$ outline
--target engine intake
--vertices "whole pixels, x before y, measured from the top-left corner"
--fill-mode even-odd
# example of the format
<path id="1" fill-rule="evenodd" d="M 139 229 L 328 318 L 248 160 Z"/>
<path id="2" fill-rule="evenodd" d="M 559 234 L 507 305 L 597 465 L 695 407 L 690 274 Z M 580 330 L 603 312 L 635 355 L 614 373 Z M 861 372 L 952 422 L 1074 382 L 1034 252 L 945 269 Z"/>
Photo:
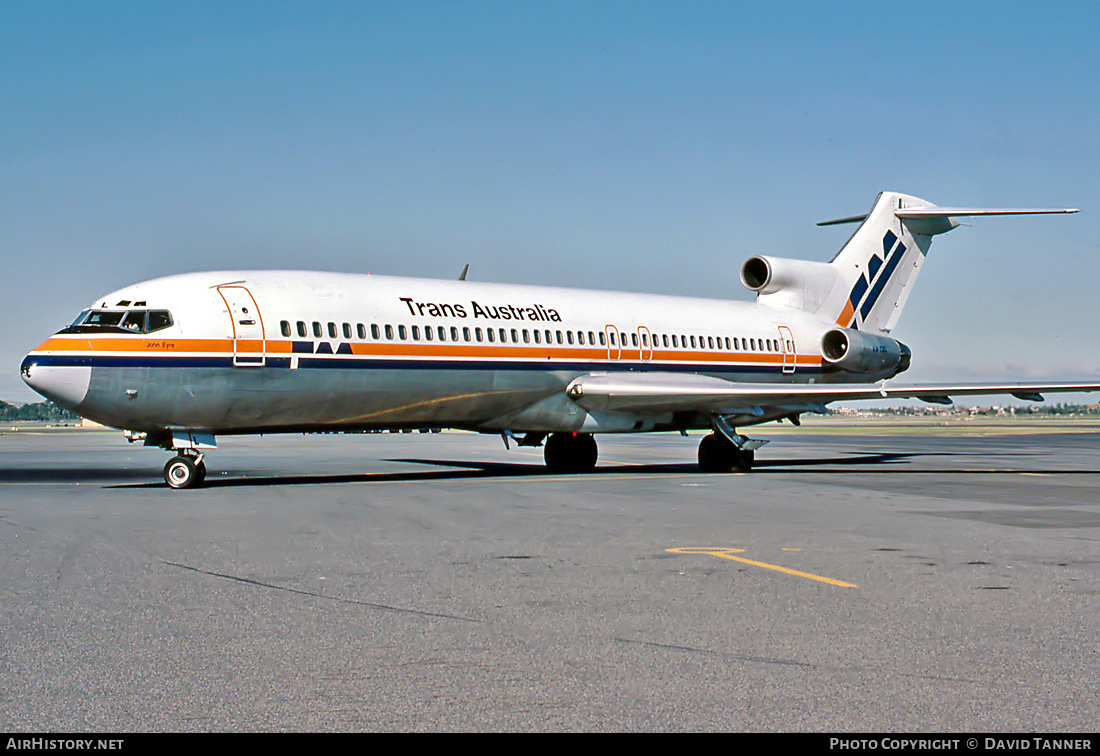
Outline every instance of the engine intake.
<path id="1" fill-rule="evenodd" d="M 786 306 L 813 311 L 825 298 L 836 282 L 837 272 L 829 263 L 764 256 L 754 256 L 745 261 L 741 267 L 740 278 L 743 285 L 760 296 L 770 297 L 770 303 L 779 306 Z"/>
<path id="2" fill-rule="evenodd" d="M 893 376 L 908 369 L 911 361 L 911 352 L 907 346 L 889 337 L 872 335 L 851 329 L 835 328 L 825 333 L 822 339 L 822 355 L 826 362 L 846 371 L 861 374 L 876 373 L 893 371 Z"/>

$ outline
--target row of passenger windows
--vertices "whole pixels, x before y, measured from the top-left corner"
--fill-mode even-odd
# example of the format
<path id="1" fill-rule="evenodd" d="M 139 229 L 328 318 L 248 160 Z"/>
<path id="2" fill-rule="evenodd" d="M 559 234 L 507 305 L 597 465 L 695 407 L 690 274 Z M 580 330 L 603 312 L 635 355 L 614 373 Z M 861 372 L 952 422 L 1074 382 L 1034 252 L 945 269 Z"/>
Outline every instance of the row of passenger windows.
<path id="1" fill-rule="evenodd" d="M 684 348 L 735 351 L 756 351 L 781 352 L 782 346 L 778 339 L 763 339 L 723 336 L 708 336 L 689 334 L 667 334 L 629 333 L 617 339 L 616 332 L 590 331 L 490 328 L 474 327 L 371 324 L 369 328 L 370 339 L 374 341 L 427 341 L 480 343 L 569 344 L 643 348 Z M 282 320 L 280 326 L 283 337 L 291 338 L 295 332 L 300 338 L 319 338 L 368 340 L 368 329 L 363 323 L 329 323 L 297 321 L 293 329 L 290 321 Z M 793 352 L 793 344 L 788 341 L 787 352 Z"/>

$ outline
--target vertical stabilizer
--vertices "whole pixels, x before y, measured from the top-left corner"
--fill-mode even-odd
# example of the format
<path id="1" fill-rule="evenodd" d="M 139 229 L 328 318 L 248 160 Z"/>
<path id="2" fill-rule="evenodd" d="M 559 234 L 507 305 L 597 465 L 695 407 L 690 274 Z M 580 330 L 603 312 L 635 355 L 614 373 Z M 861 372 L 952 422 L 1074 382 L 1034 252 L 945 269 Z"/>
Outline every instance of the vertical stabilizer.
<path id="1" fill-rule="evenodd" d="M 878 197 L 860 227 L 830 263 L 837 273 L 836 294 L 823 303 L 816 313 L 835 321 L 839 326 L 875 333 L 887 333 L 894 328 L 929 249 L 932 235 L 952 230 L 957 224 L 948 217 L 924 219 L 911 225 L 896 213 L 912 208 L 933 208 L 931 204 L 915 197 L 883 191 Z"/>
<path id="2" fill-rule="evenodd" d="M 1077 209 L 1043 209 L 938 207 L 913 196 L 883 191 L 867 214 L 825 222 L 818 225 L 861 222 L 860 226 L 829 264 L 764 256 L 752 257 L 742 265 L 741 280 L 746 287 L 757 293 L 759 302 L 777 308 L 796 309 L 812 313 L 841 327 L 872 333 L 886 334 L 894 328 L 926 257 L 933 236 L 947 232 L 960 225 L 955 218 L 965 216 L 1075 213 Z"/>
<path id="3" fill-rule="evenodd" d="M 832 222 L 863 222 L 856 232 L 830 263 L 836 281 L 830 293 L 815 310 L 817 314 L 835 321 L 837 325 L 869 332 L 888 333 L 894 328 L 929 249 L 932 236 L 948 232 L 959 225 L 956 217 L 971 216 L 1076 213 L 1076 209 L 990 208 L 938 207 L 918 198 L 896 193 L 882 192 L 867 215 Z"/>

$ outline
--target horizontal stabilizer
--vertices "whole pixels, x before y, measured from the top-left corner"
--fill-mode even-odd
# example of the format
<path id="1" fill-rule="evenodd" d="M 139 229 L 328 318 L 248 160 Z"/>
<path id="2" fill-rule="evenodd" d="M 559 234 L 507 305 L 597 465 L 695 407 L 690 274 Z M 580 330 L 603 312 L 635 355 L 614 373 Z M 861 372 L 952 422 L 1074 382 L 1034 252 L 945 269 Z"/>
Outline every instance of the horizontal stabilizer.
<path id="1" fill-rule="evenodd" d="M 1004 215 L 1058 214 L 1063 213 L 1077 213 L 1078 209 L 1061 208 L 1043 209 L 1013 208 L 963 208 L 941 207 L 917 207 L 899 209 L 895 211 L 896 217 L 904 219 L 939 218 L 971 216 Z"/>
<path id="2" fill-rule="evenodd" d="M 1060 214 L 1080 212 L 1075 208 L 961 208 L 928 206 L 924 207 L 903 208 L 895 211 L 896 217 L 905 219 L 943 218 L 1000 215 Z M 861 223 L 867 219 L 868 214 L 862 214 L 819 222 L 817 226 L 827 226 L 854 223 Z"/>
<path id="3" fill-rule="evenodd" d="M 861 215 L 852 216 L 820 222 L 815 225 L 822 226 L 826 226 L 862 222 L 868 217 L 866 213 Z"/>

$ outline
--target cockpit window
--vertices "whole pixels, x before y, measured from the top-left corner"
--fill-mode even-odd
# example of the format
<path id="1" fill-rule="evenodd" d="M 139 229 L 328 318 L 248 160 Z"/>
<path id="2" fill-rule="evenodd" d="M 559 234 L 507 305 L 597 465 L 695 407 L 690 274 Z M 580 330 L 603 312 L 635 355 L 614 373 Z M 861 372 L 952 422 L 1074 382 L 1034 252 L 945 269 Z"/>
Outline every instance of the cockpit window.
<path id="1" fill-rule="evenodd" d="M 121 323 L 122 327 L 134 333 L 141 333 L 145 331 L 145 325 L 147 312 L 140 310 L 132 311 L 127 312 Z"/>
<path id="2" fill-rule="evenodd" d="M 85 310 L 68 328 L 62 329 L 61 333 L 87 333 L 104 332 L 127 333 L 149 333 L 170 327 L 174 323 L 171 314 L 166 310 L 130 309 L 132 310 Z"/>
<path id="3" fill-rule="evenodd" d="M 171 314 L 166 310 L 151 310 L 148 315 L 148 319 L 145 332 L 148 333 L 170 327 L 173 323 Z"/>
<path id="4" fill-rule="evenodd" d="M 80 325 L 106 327 L 115 326 L 119 326 L 122 319 L 126 314 L 125 312 L 111 311 L 92 311 Z"/>

